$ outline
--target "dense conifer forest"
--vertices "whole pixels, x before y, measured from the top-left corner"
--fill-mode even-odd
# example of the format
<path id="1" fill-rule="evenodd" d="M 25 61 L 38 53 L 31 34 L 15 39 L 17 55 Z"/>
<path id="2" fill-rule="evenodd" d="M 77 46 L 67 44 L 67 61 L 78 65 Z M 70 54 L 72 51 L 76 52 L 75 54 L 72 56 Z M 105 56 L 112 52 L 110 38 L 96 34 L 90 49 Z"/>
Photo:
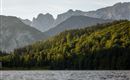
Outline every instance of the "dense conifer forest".
<path id="1" fill-rule="evenodd" d="M 47 40 L 43 41 L 40 41 L 28 46 L 22 48 L 16 49 L 12 52 L 8 54 L 0 52 L 0 59 L 2 63 L 2 69 L 40 69 L 59 70 L 126 70 L 130 69 L 130 21 L 124 20 L 120 20 L 122 21 L 115 21 L 111 23 L 100 24 L 94 25 L 96 26 L 87 27 L 83 29 L 77 29 L 65 31 L 61 33 L 56 36 L 52 37 Z"/>

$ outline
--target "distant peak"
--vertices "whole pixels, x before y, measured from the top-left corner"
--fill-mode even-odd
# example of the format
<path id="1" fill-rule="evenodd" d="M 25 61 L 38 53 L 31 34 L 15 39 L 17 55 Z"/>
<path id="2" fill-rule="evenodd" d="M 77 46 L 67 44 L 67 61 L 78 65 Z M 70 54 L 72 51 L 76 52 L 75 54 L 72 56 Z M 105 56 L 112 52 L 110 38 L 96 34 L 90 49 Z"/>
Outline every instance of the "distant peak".
<path id="1" fill-rule="evenodd" d="M 74 12 L 73 9 L 70 9 L 66 12 Z"/>
<path id="2" fill-rule="evenodd" d="M 45 17 L 52 17 L 50 16 L 54 17 L 49 13 L 43 14 L 41 13 L 36 17 L 39 18 L 47 16 Z"/>
<path id="3" fill-rule="evenodd" d="M 84 12 L 80 10 L 79 10 L 75 10 L 75 12 Z"/>
<path id="4" fill-rule="evenodd" d="M 50 13 L 46 13 L 45 15 L 52 15 Z"/>
<path id="5" fill-rule="evenodd" d="M 37 18 L 33 17 L 32 21 L 33 21 Z"/>
<path id="6" fill-rule="evenodd" d="M 115 6 L 116 6 L 124 4 L 130 4 L 130 2 L 119 2 L 114 5 Z"/>
<path id="7" fill-rule="evenodd" d="M 41 13 L 40 14 L 39 13 L 37 17 L 45 16 Z"/>

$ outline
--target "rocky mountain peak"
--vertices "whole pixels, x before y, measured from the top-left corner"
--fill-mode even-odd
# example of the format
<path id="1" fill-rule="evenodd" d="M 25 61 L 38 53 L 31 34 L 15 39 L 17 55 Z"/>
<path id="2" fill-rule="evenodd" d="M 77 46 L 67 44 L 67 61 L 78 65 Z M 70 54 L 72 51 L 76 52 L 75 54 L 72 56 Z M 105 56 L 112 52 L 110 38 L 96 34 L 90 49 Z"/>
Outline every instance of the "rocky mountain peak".
<path id="1" fill-rule="evenodd" d="M 73 9 L 70 9 L 66 12 L 70 13 L 74 12 Z"/>
<path id="2" fill-rule="evenodd" d="M 33 20 L 31 26 L 32 26 L 39 30 L 43 32 L 49 29 L 50 29 L 54 22 L 55 21 L 53 16 L 50 14 L 49 13 L 45 14 L 40 13 L 37 17 L 38 18 L 33 18 Z"/>

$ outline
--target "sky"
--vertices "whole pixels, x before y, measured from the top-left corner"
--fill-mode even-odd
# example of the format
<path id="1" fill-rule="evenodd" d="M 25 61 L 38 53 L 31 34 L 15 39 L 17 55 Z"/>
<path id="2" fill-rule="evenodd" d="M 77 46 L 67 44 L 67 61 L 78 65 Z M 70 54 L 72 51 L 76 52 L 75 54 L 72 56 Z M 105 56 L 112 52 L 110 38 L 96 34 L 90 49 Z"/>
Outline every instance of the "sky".
<path id="1" fill-rule="evenodd" d="M 115 4 L 115 3 L 122 2 L 130 2 L 130 0 L 0 0 L 0 14 L 2 15 L 15 16 L 25 19 L 30 19 L 30 20 L 34 17 L 36 17 L 39 13 L 43 13 L 44 14 L 49 13 L 51 14 L 56 18 L 57 15 L 65 12 L 69 10 L 70 9 L 76 10 L 89 11 L 94 10 L 108 6 L 111 6 Z"/>

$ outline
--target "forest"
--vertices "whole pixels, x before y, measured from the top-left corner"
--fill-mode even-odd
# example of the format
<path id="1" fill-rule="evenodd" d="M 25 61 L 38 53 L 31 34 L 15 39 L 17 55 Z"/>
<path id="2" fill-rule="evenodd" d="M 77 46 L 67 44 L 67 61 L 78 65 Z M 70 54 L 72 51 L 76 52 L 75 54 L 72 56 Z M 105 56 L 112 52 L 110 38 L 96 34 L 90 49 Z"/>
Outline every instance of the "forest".
<path id="1" fill-rule="evenodd" d="M 13 51 L 9 53 L 7 53 L 0 51 L 0 62 L 2 62 L 2 69 L 33 69 L 52 70 L 130 70 L 130 21 L 125 20 L 122 20 L 118 21 L 114 21 L 110 23 L 100 24 L 99 24 L 81 29 L 67 30 L 63 32 L 62 32 L 57 35 L 46 40 L 36 42 L 36 43 L 26 46 L 22 48 L 16 49 Z"/>

